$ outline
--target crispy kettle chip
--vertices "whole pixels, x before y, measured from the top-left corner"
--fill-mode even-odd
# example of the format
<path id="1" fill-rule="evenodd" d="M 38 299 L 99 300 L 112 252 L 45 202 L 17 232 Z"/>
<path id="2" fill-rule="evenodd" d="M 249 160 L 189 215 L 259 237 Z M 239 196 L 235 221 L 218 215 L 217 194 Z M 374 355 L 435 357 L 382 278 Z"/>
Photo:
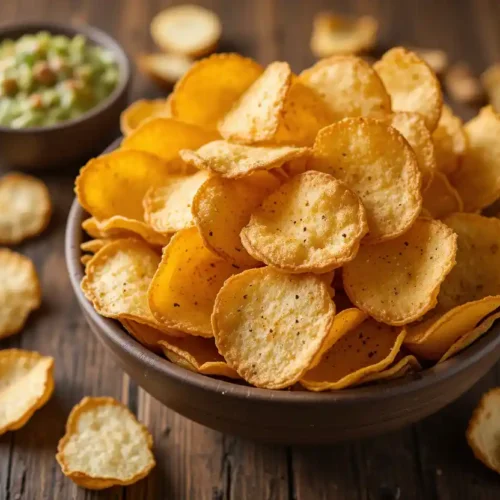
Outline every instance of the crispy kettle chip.
<path id="1" fill-rule="evenodd" d="M 166 99 L 165 98 L 151 100 L 143 99 L 136 101 L 127 107 L 120 115 L 120 128 L 123 135 L 128 136 L 141 125 L 148 120 L 157 117 L 170 117 L 171 111 Z"/>
<path id="2" fill-rule="evenodd" d="M 392 365 L 379 372 L 372 373 L 361 379 L 356 385 L 361 385 L 374 382 L 379 382 L 401 378 L 405 376 L 409 373 L 420 371 L 422 368 L 418 360 L 415 356 L 411 355 L 402 356 L 398 359 L 398 356 Z"/>

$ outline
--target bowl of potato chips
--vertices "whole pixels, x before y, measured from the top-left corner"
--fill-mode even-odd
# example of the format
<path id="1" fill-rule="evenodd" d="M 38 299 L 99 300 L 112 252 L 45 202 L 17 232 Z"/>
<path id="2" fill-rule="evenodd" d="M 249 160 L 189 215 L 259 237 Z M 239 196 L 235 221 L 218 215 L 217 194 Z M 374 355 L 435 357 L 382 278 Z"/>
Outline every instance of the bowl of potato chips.
<path id="1" fill-rule="evenodd" d="M 75 186 L 77 196 L 69 216 L 66 241 L 67 262 L 72 284 L 90 327 L 130 376 L 149 393 L 177 412 L 214 429 L 268 441 L 318 443 L 376 434 L 415 422 L 456 399 L 490 369 L 500 356 L 500 340 L 493 322 L 500 316 L 500 219 L 480 214 L 500 197 L 500 115 L 488 106 L 465 126 L 443 102 L 440 84 L 430 67 L 415 52 L 394 47 L 372 66 L 358 57 L 341 55 L 325 59 L 295 76 L 286 62 L 274 62 L 265 67 L 237 54 L 215 54 L 192 65 L 167 100 L 137 102 L 122 114 L 123 140 L 82 167 Z"/>

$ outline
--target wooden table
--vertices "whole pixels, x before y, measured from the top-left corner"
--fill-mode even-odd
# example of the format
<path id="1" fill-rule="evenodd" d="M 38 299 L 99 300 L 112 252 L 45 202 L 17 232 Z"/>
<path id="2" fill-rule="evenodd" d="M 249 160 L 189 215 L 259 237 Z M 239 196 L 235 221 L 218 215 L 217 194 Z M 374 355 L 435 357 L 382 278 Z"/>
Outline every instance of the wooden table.
<path id="1" fill-rule="evenodd" d="M 500 384 L 500 366 L 493 370 L 465 396 L 444 410 L 413 427 L 372 439 L 326 447 L 288 447 L 259 444 L 224 435 L 191 422 L 164 407 L 140 389 L 116 366 L 94 338 L 84 321 L 69 285 L 63 254 L 63 239 L 66 215 L 73 197 L 74 168 L 60 173 L 43 175 L 51 191 L 55 211 L 50 227 L 42 237 L 22 245 L 19 250 L 34 259 L 43 284 L 43 306 L 30 320 L 23 333 L 0 343 L 0 348 L 20 347 L 39 351 L 56 357 L 56 390 L 53 398 L 23 429 L 0 437 L 0 500 L 105 499 L 149 500 L 184 499 L 238 500 L 243 499 L 320 499 L 407 500 L 416 499 L 483 500 L 500 498 L 500 478 L 475 460 L 465 442 L 464 433 L 468 419 L 481 394 L 490 387 Z M 317 0 L 208 0 L 201 2 L 219 12 L 224 25 L 223 49 L 239 51 L 264 63 L 277 59 L 288 60 L 296 72 L 314 62 L 308 44 L 313 14 L 326 7 L 335 7 L 344 12 L 371 13 L 381 21 L 381 46 L 388 46 L 403 43 L 444 48 L 453 59 L 465 59 L 479 72 L 492 61 L 500 59 L 500 2 L 493 0 L 359 0 L 330 2 Z M 126 403 L 150 429 L 154 436 L 158 465 L 148 478 L 129 488 L 116 488 L 100 493 L 85 491 L 64 478 L 54 458 L 55 450 L 71 407 L 86 395 L 110 395 Z M 0 0 L 0 22 L 41 19 L 68 22 L 89 22 L 109 32 L 119 40 L 133 58 L 141 51 L 154 49 L 148 33 L 148 24 L 154 13 L 170 2 L 138 0 Z M 136 75 L 132 97 L 157 96 L 157 91 L 142 76 Z M 466 118 L 475 110 L 458 108 Z"/>

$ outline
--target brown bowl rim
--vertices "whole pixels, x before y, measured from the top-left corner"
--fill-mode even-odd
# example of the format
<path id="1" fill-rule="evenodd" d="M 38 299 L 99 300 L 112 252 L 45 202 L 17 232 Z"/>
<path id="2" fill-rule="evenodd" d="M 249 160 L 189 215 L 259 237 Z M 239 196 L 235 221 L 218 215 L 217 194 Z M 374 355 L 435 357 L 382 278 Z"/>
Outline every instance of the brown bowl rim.
<path id="1" fill-rule="evenodd" d="M 108 97 L 80 116 L 54 125 L 33 127 L 22 129 L 17 129 L 0 125 L 0 133 L 25 134 L 35 133 L 56 132 L 78 125 L 100 114 L 111 107 L 121 96 L 128 86 L 131 79 L 132 72 L 130 59 L 120 43 L 110 35 L 94 26 L 86 24 L 68 24 L 52 22 L 34 21 L 29 22 L 9 23 L 0 24 L 0 42 L 4 39 L 9 37 L 9 32 L 22 31 L 26 34 L 38 31 L 47 31 L 53 34 L 63 33 L 76 35 L 81 34 L 85 36 L 94 44 L 107 49 L 114 53 L 120 74 L 119 83 Z"/>

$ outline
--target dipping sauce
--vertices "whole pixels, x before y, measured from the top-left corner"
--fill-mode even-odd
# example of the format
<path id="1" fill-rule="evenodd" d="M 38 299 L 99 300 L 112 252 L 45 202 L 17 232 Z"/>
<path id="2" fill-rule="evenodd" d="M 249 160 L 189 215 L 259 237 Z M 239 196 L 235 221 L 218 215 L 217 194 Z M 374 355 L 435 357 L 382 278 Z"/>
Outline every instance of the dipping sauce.
<path id="1" fill-rule="evenodd" d="M 119 70 L 113 54 L 104 48 L 90 44 L 83 35 L 77 35 L 72 38 L 62 35 L 53 35 L 45 31 L 34 34 L 27 34 L 16 40 L 7 39 L 0 42 L 0 125 L 17 129 L 48 126 L 79 117 L 107 98 L 117 86 L 119 79 Z"/>

